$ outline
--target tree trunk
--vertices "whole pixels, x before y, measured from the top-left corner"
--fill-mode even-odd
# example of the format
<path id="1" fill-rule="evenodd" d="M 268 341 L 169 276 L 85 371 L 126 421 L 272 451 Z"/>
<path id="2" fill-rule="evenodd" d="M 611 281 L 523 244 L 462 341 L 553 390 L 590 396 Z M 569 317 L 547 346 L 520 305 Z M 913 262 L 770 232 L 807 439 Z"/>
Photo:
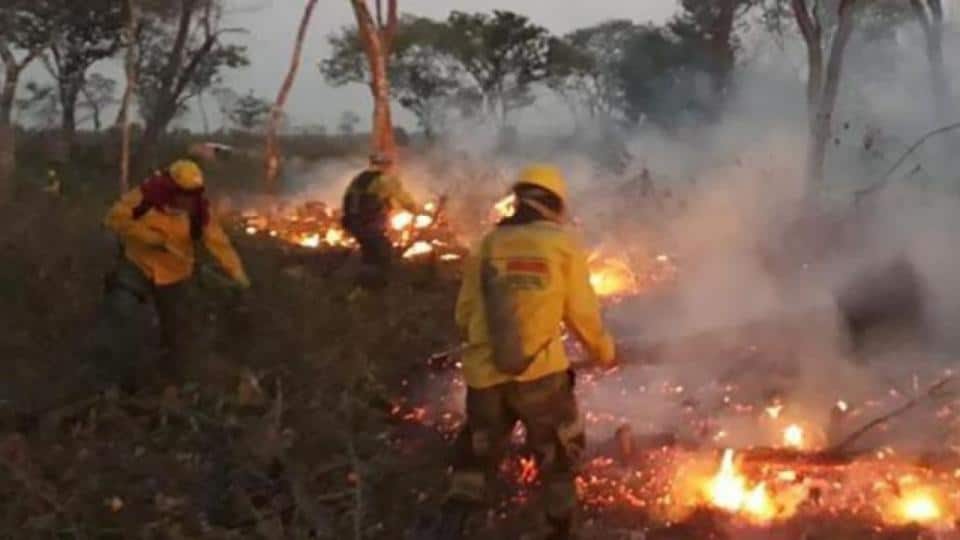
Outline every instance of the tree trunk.
<path id="1" fill-rule="evenodd" d="M 70 82 L 65 84 L 61 84 L 61 138 L 57 146 L 58 152 L 63 154 L 53 156 L 54 161 L 60 163 L 64 163 L 68 162 L 71 155 L 76 132 L 76 108 L 80 90 L 79 83 Z"/>
<path id="2" fill-rule="evenodd" d="M 199 4 L 199 0 L 180 0 L 180 7 L 177 33 L 170 53 L 167 58 L 160 80 L 157 101 L 154 105 L 155 110 L 149 111 L 144 132 L 138 148 L 136 166 L 140 168 L 152 167 L 156 165 L 157 145 L 161 136 L 175 115 L 177 107 L 178 88 L 182 87 L 192 74 L 188 74 L 182 69 L 194 14 Z M 199 55 L 203 51 L 198 51 L 193 55 Z"/>
<path id="3" fill-rule="evenodd" d="M 373 122 L 371 138 L 371 145 L 374 152 L 386 156 L 394 162 L 397 162 L 398 155 L 392 122 L 390 106 L 390 88 L 388 74 L 388 63 L 398 22 L 397 13 L 397 0 L 389 0 L 387 21 L 385 25 L 380 26 L 374 21 L 366 4 L 366 0 L 351 0 L 354 10 L 360 35 L 370 66 L 371 78 L 370 85 L 374 103 Z"/>
<path id="4" fill-rule="evenodd" d="M 954 112 L 951 103 L 952 90 L 944 63 L 943 46 L 943 21 L 944 15 L 941 0 L 914 0 L 910 0 L 918 21 L 923 29 L 926 43 L 926 50 L 930 69 L 931 83 L 935 109 L 938 118 L 945 119 L 951 119 Z"/>
<path id="5" fill-rule="evenodd" d="M 839 10 L 838 26 L 833 39 L 822 92 L 818 104 L 812 132 L 809 161 L 810 190 L 811 194 L 819 190 L 824 180 L 826 153 L 832 132 L 832 121 L 841 82 L 845 52 L 854 28 L 854 15 L 856 0 L 842 0 Z"/>
<path id="6" fill-rule="evenodd" d="M 723 0 L 718 17 L 715 22 L 710 41 L 711 47 L 710 53 L 714 56 L 715 66 L 713 76 L 714 95 L 719 96 L 725 94 L 736 60 L 733 41 L 733 32 L 738 0 Z"/>
<path id="7" fill-rule="evenodd" d="M 0 202 L 6 202 L 13 194 L 13 177 L 16 167 L 16 151 L 15 130 L 12 124 L 12 111 L 21 70 L 18 66 L 7 64 L 3 88 L 0 92 Z"/>
<path id="8" fill-rule="evenodd" d="M 372 145 L 376 152 L 386 156 L 395 161 L 397 157 L 397 150 L 393 128 L 390 104 L 390 89 L 387 71 L 387 63 L 383 53 L 378 53 L 370 56 L 372 78 L 371 89 L 374 101 Z"/>
<path id="9" fill-rule="evenodd" d="M 138 79 L 137 67 L 138 63 L 138 46 L 136 38 L 138 31 L 140 17 L 138 0 L 127 0 L 127 6 L 129 18 L 125 31 L 126 35 L 127 48 L 124 65 L 126 80 L 126 86 L 123 97 L 118 121 L 121 131 L 120 193 L 125 193 L 129 190 L 130 182 L 130 166 L 131 134 L 130 111 L 132 107 L 132 99 L 136 91 Z"/>
<path id="10" fill-rule="evenodd" d="M 317 4 L 317 0 L 308 0 L 302 17 L 297 35 L 289 69 L 270 114 L 267 126 L 267 134 L 265 148 L 265 181 L 268 188 L 274 187 L 279 176 L 280 150 L 278 140 L 278 131 L 280 119 L 295 80 L 301 62 L 303 45 L 312 15 Z"/>

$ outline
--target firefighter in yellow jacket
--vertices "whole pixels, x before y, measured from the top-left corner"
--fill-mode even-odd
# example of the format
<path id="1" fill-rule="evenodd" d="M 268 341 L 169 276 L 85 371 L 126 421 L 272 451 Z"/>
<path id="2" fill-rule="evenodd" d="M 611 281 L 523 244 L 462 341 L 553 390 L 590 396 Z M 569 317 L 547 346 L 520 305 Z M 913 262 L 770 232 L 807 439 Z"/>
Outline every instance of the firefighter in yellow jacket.
<path id="1" fill-rule="evenodd" d="M 586 253 L 563 223 L 567 196 L 566 182 L 558 169 L 544 165 L 526 167 L 513 190 L 518 202 L 515 214 L 501 222 L 486 238 L 468 263 L 456 309 L 456 322 L 467 335 L 469 347 L 463 357 L 463 370 L 468 388 L 466 403 L 466 426 L 459 438 L 450 496 L 441 518 L 441 538 L 457 538 L 471 506 L 485 501 L 490 475 L 496 470 L 517 420 L 526 427 L 527 443 L 538 459 L 545 491 L 544 538 L 569 538 L 576 506 L 575 473 L 585 446 L 584 424 L 573 391 L 574 379 L 562 340 L 562 327 L 579 339 L 594 361 L 607 366 L 615 362 L 615 346 L 602 321 L 599 301 L 590 284 Z"/>
<path id="2" fill-rule="evenodd" d="M 195 268 L 194 244 L 202 243 L 228 276 L 243 288 L 249 287 L 250 283 L 241 261 L 225 232 L 211 213 L 210 204 L 204 193 L 204 175 L 194 161 L 182 160 L 154 174 L 138 187 L 124 195 L 110 210 L 105 220 L 105 226 L 117 235 L 122 245 L 123 257 L 108 283 L 109 289 L 131 294 L 143 302 L 152 301 L 156 309 L 170 363 L 179 362 L 186 345 L 184 310 L 184 283 L 193 275 Z M 175 372 L 177 365 L 167 367 Z"/>
<path id="3" fill-rule="evenodd" d="M 387 235 L 389 212 L 395 209 L 403 209 L 415 213 L 419 210 L 415 201 L 404 188 L 395 171 L 396 167 L 391 158 L 381 154 L 376 154 L 370 157 L 370 167 L 354 178 L 348 187 L 343 200 L 343 209 L 342 225 L 357 241 L 361 249 L 362 265 L 359 280 L 361 286 L 372 289 L 381 288 L 386 285 L 392 264 L 393 254 L 392 244 Z"/>

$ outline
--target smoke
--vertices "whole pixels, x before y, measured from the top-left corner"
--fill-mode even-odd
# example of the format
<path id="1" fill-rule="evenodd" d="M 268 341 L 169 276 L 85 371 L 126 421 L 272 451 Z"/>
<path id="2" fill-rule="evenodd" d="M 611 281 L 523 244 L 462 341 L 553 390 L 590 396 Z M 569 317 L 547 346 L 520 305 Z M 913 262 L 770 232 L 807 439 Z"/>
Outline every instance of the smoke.
<path id="1" fill-rule="evenodd" d="M 593 423 L 592 437 L 607 439 L 619 421 L 632 423 L 635 432 L 679 432 L 692 439 L 730 446 L 777 443 L 779 422 L 762 422 L 766 405 L 783 404 L 784 418 L 803 423 L 826 442 L 834 407 L 842 400 L 863 420 L 918 393 L 939 374 L 945 357 L 960 349 L 960 252 L 953 246 L 960 223 L 954 137 L 929 143 L 893 175 L 894 186 L 855 205 L 853 193 L 883 179 L 894 160 L 920 135 L 946 122 L 934 106 L 920 29 L 906 24 L 880 43 L 860 36 L 850 44 L 830 151 L 823 209 L 811 214 L 804 204 L 806 146 L 808 138 L 803 47 L 791 39 L 774 47 L 769 39 L 751 35 L 745 40 L 747 63 L 738 68 L 736 83 L 718 120 L 673 126 L 669 131 L 647 124 L 625 135 L 602 123 L 571 134 L 569 121 L 558 120 L 555 130 L 543 129 L 544 119 L 564 118 L 563 105 L 547 103 L 536 108 L 536 129 L 521 123 L 516 141 L 504 146 L 498 125 L 453 124 L 441 143 L 424 152 L 414 148 L 404 154 L 406 184 L 420 200 L 447 195 L 451 217 L 469 243 L 486 229 L 489 207 L 505 193 L 516 170 L 529 161 L 550 161 L 564 169 L 571 182 L 573 211 L 587 244 L 623 254 L 640 266 L 664 253 L 681 268 L 676 284 L 608 308 L 607 319 L 621 341 L 625 361 L 654 352 L 658 365 L 625 364 L 616 374 L 580 385 L 585 409 L 609 420 Z M 893 320 L 911 306 L 900 305 L 899 288 L 918 290 L 924 335 L 918 340 L 900 340 L 894 332 L 868 336 L 864 349 L 854 352 L 844 295 L 859 283 L 869 304 Z M 332 161 L 290 172 L 298 195 L 335 203 L 363 160 Z M 913 442 L 938 432 L 911 420 Z M 898 273 L 903 260 L 915 275 L 916 287 Z M 955 81 L 960 59 L 949 58 L 948 75 Z M 893 430 L 882 443 L 906 442 Z M 945 51 L 955 44 L 956 36 L 948 36 Z"/>

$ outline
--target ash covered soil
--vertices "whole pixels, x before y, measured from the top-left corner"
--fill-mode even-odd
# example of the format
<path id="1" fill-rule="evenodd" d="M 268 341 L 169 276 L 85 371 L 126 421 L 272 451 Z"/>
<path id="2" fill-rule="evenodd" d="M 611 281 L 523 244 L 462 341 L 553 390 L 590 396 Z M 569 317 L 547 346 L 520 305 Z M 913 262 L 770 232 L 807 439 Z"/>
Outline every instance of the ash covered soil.
<path id="1" fill-rule="evenodd" d="M 0 535 L 12 538 L 401 538 L 423 510 L 433 507 L 442 493 L 452 437 L 459 424 L 462 387 L 453 368 L 427 360 L 458 341 L 452 315 L 459 279 L 457 265 L 406 261 L 383 296 L 350 300 L 354 259 L 340 252 L 316 253 L 237 233 L 234 237 L 256 285 L 243 295 L 219 286 L 215 280 L 199 278 L 190 287 L 194 344 L 183 385 L 175 389 L 145 386 L 135 394 L 88 392 L 88 397 L 50 407 L 71 388 L 77 345 L 91 325 L 116 248 L 97 224 L 109 201 L 83 197 L 54 198 L 26 195 L 0 213 L 0 240 L 5 262 L 0 267 L 0 302 L 5 329 L 0 338 L 0 351 L 7 368 L 2 389 L 7 411 L 0 449 Z M 785 350 L 780 327 L 737 335 L 707 336 L 668 352 L 626 348 L 622 361 L 637 361 L 609 374 L 583 369 L 579 387 L 590 426 L 591 449 L 581 481 L 585 539 L 837 539 L 952 538 L 960 487 L 953 474 L 959 464 L 942 438 L 903 450 L 888 447 L 886 435 L 905 429 L 889 423 L 828 465 L 804 458 L 834 441 L 831 428 L 845 433 L 919 395 L 943 375 L 939 365 L 897 374 L 896 384 L 839 395 L 796 396 L 791 390 L 807 372 L 793 369 L 803 351 Z M 518 537 L 535 514 L 537 473 L 518 435 L 514 451 L 502 468 L 501 503 L 473 524 L 475 538 Z M 752 514 L 745 501 L 723 510 L 710 497 L 724 448 L 737 448 L 734 476 L 750 494 L 762 484 L 769 508 Z M 932 492 L 938 515 L 913 525 L 896 514 L 916 486 Z M 946 427 L 953 423 L 956 408 L 951 394 L 920 403 L 914 413 Z M 782 452 L 781 432 L 800 423 L 808 442 Z M 158 369 L 154 343 L 141 359 L 143 373 Z M 721 374 L 670 367 L 685 364 L 726 366 Z M 15 411 L 46 409 L 25 426 Z M 610 310 L 614 317 L 630 317 L 627 301 Z M 833 419 L 831 413 L 844 397 L 849 410 Z"/>

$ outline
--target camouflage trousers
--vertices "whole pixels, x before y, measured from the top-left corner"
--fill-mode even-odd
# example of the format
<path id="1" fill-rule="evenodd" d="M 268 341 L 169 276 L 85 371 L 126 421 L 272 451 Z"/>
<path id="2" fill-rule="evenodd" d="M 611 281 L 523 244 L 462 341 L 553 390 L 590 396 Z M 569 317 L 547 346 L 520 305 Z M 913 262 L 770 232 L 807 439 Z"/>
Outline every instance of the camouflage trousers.
<path id="1" fill-rule="evenodd" d="M 483 504 L 490 501 L 489 485 L 493 480 L 504 457 L 516 422 L 521 422 L 526 430 L 526 443 L 536 457 L 543 490 L 543 508 L 550 522 L 569 522 L 577 506 L 575 478 L 585 446 L 584 423 L 573 391 L 574 381 L 572 372 L 561 372 L 530 382 L 513 382 L 482 389 L 467 389 L 466 424 L 456 443 L 456 455 L 449 499 L 454 501 Z"/>

